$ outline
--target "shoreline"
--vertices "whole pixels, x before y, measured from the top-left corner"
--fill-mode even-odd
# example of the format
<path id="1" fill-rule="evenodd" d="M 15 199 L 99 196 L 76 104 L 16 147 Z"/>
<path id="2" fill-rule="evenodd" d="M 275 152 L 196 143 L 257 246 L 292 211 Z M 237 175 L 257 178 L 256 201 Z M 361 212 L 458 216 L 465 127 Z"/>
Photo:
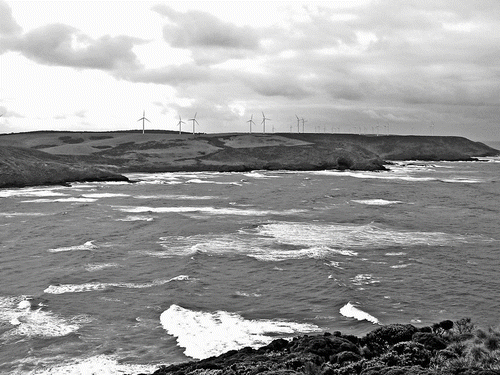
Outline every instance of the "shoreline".
<path id="1" fill-rule="evenodd" d="M 220 355 L 204 359 L 169 365 L 160 365 L 157 370 L 150 374 L 141 373 L 136 375 L 236 375 L 240 374 L 327 375 L 401 375 L 405 374 L 426 375 L 500 375 L 500 333 L 491 329 L 487 332 L 476 328 L 469 318 L 465 318 L 454 322 L 447 320 L 425 327 L 418 328 L 410 324 L 391 324 L 377 328 L 362 337 L 343 334 L 339 332 L 297 336 L 290 340 L 279 338 L 266 345 L 256 349 L 249 347 L 229 351 Z"/>
<path id="2" fill-rule="evenodd" d="M 74 182 L 107 181 L 129 181 L 123 173 L 198 172 L 247 172 L 255 170 L 284 170 L 293 171 L 336 170 L 387 171 L 386 165 L 394 161 L 418 160 L 423 161 L 476 161 L 475 157 L 498 156 L 500 152 L 482 143 L 472 141 L 462 137 L 373 135 L 343 134 L 286 133 L 266 134 L 198 134 L 194 136 L 189 134 L 153 133 L 142 135 L 135 132 L 109 132 L 97 133 L 75 132 L 34 132 L 0 135 L 0 188 L 9 188 L 66 184 Z"/>

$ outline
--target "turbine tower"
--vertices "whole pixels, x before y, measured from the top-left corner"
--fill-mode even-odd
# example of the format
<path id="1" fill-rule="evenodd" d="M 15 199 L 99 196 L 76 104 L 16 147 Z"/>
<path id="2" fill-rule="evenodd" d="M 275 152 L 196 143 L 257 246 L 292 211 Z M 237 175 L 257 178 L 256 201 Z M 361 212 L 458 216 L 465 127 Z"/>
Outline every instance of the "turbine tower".
<path id="1" fill-rule="evenodd" d="M 256 125 L 255 124 L 255 122 L 253 120 L 253 114 L 252 114 L 250 119 L 247 121 L 249 124 L 249 132 L 252 133 L 252 124 Z"/>
<path id="2" fill-rule="evenodd" d="M 297 119 L 297 130 L 299 134 L 300 132 L 300 122 L 301 120 L 299 119 L 297 115 L 295 115 Z"/>
<path id="3" fill-rule="evenodd" d="M 151 122 L 146 118 L 145 117 L 145 112 L 143 109 L 143 117 L 138 120 L 139 121 L 143 120 L 142 121 L 143 127 L 142 134 L 146 133 L 145 132 L 145 124 L 144 120 L 145 121 Z"/>
<path id="4" fill-rule="evenodd" d="M 195 133 L 195 124 L 196 124 L 200 125 L 199 124 L 196 119 L 197 112 L 196 112 L 193 118 L 192 118 L 187 121 L 192 121 L 192 125 L 193 131 L 192 129 L 193 136 Z"/>
<path id="5" fill-rule="evenodd" d="M 302 123 L 302 132 L 304 133 L 305 132 L 304 127 L 305 129 L 305 122 L 308 122 L 303 118 L 301 119 Z"/>
<path id="6" fill-rule="evenodd" d="M 179 134 L 183 133 L 182 132 L 182 124 L 186 124 L 184 123 L 186 122 L 182 121 L 180 114 L 179 117 L 179 121 L 177 125 L 179 126 Z"/>
<path id="7" fill-rule="evenodd" d="M 265 133 L 266 120 L 270 120 L 270 119 L 265 117 L 264 113 L 262 111 L 263 119 L 261 124 L 263 124 L 263 133 Z"/>

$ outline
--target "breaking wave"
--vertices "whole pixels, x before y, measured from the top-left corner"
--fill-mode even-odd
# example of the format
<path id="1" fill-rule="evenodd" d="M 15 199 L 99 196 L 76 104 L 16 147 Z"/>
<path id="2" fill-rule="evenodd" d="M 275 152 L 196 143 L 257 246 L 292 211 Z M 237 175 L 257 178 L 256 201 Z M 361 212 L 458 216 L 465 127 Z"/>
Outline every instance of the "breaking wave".
<path id="1" fill-rule="evenodd" d="M 117 359 L 112 356 L 104 355 L 100 355 L 76 360 L 66 363 L 62 363 L 52 366 L 46 366 L 42 369 L 35 370 L 28 373 L 25 375 L 91 375 L 95 374 L 104 375 L 134 374 L 139 373 L 152 373 L 156 370 L 158 366 L 152 365 L 143 365 L 119 363 Z M 61 362 L 61 358 L 57 358 L 57 362 Z"/>
<path id="2" fill-rule="evenodd" d="M 34 337 L 32 336 L 49 337 L 55 337 L 64 336 L 76 331 L 80 328 L 80 324 L 89 319 L 82 316 L 67 320 L 60 317 L 48 311 L 44 311 L 39 307 L 32 308 L 30 301 L 25 297 L 0 297 L 0 326 L 8 329 L 0 335 L 0 338 L 23 336 Z"/>
<path id="3" fill-rule="evenodd" d="M 379 320 L 375 317 L 363 311 L 355 306 L 349 302 L 345 305 L 339 310 L 340 314 L 346 317 L 353 318 L 360 321 L 366 320 L 374 324 L 380 324 Z"/>
<path id="4" fill-rule="evenodd" d="M 264 261 L 278 261 L 290 259 L 304 259 L 311 258 L 320 259 L 333 255 L 356 257 L 361 249 L 372 249 L 405 246 L 445 246 L 460 242 L 465 243 L 490 240 L 477 236 L 469 236 L 455 235 L 438 232 L 422 232 L 400 231 L 392 229 L 379 227 L 373 224 L 364 225 L 342 224 L 330 224 L 282 222 L 271 222 L 251 228 L 242 229 L 236 233 L 219 235 L 211 234 L 196 235 L 187 237 L 179 236 L 171 236 L 161 237 L 159 243 L 166 251 L 143 251 L 143 254 L 163 258 L 179 256 L 191 256 L 197 253 L 203 253 L 220 255 L 233 254 L 245 255 Z M 387 252 L 388 255 L 405 255 L 400 252 L 394 253 Z"/>
<path id="5" fill-rule="evenodd" d="M 200 212 L 212 215 L 230 215 L 253 216 L 280 215 L 288 215 L 300 213 L 306 211 L 296 209 L 279 211 L 275 210 L 261 210 L 249 209 L 227 208 L 206 207 L 200 206 L 196 207 L 184 206 L 156 207 L 140 206 L 116 206 L 114 207 L 123 212 L 136 213 L 143 213 L 147 212 L 158 213 L 183 213 Z"/>
<path id="6" fill-rule="evenodd" d="M 63 247 L 50 249 L 47 251 L 52 252 L 60 252 L 73 251 L 77 251 L 92 250 L 97 248 L 98 247 L 92 243 L 95 241 L 88 241 L 81 245 L 67 247 Z"/>
<path id="7" fill-rule="evenodd" d="M 396 204 L 404 203 L 401 201 L 392 201 L 381 199 L 368 199 L 364 200 L 352 200 L 352 202 L 368 205 L 375 205 L 379 206 Z"/>
<path id="8" fill-rule="evenodd" d="M 160 317 L 161 324 L 168 333 L 176 338 L 179 346 L 185 349 L 184 354 L 190 357 L 201 359 L 221 354 L 230 350 L 243 348 L 247 346 L 256 347 L 268 344 L 278 336 L 289 336 L 298 333 L 317 332 L 321 329 L 315 325 L 276 320 L 248 320 L 237 314 L 224 311 L 207 312 L 190 310 L 174 304 L 162 313 Z"/>
<path id="9" fill-rule="evenodd" d="M 123 218 L 119 218 L 115 220 L 118 221 L 126 221 L 124 222 L 133 221 L 152 221 L 155 219 L 152 217 L 136 215 L 130 215 Z"/>
<path id="10" fill-rule="evenodd" d="M 173 281 L 183 281 L 192 280 L 186 275 L 180 275 L 170 279 L 163 279 L 155 280 L 150 283 L 104 283 L 96 282 L 80 284 L 69 284 L 51 285 L 44 290 L 45 293 L 52 294 L 77 293 L 96 291 L 100 291 L 114 287 L 134 289 L 143 289 L 166 284 Z"/>
<path id="11" fill-rule="evenodd" d="M 6 189 L 0 190 L 0 198 L 21 197 L 38 197 L 61 196 L 68 196 L 64 193 L 52 191 L 59 188 L 44 189 L 36 188 L 23 188 L 21 189 Z"/>
<path id="12" fill-rule="evenodd" d="M 22 203 L 54 203 L 58 202 L 75 203 L 90 203 L 95 202 L 98 200 L 95 198 L 73 197 L 70 197 L 68 198 L 46 199 L 38 199 L 22 201 Z"/>

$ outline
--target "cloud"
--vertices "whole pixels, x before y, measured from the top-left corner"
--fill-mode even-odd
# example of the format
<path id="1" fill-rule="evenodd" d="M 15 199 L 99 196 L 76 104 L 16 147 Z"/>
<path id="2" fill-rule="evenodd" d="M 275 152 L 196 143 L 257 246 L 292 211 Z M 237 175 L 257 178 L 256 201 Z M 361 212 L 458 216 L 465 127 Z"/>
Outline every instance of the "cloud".
<path id="1" fill-rule="evenodd" d="M 244 83 L 258 94 L 268 97 L 279 96 L 294 99 L 304 98 L 311 94 L 297 81 L 295 77 L 280 73 L 274 74 L 241 74 L 240 78 Z"/>
<path id="2" fill-rule="evenodd" d="M 0 106 L 0 113 L 1 117 L 0 118 L 6 118 L 4 119 L 11 118 L 24 118 L 26 117 L 14 111 L 8 111 L 6 107 L 4 106 Z"/>
<path id="3" fill-rule="evenodd" d="M 86 114 L 87 110 L 82 110 L 75 112 L 73 115 L 77 117 L 84 118 L 86 117 Z"/>
<path id="4" fill-rule="evenodd" d="M 9 35 L 21 33 L 22 29 L 17 23 L 14 19 L 12 15 L 12 11 L 8 4 L 0 0 L 0 34 L 5 35 Z"/>
<path id="5" fill-rule="evenodd" d="M 117 76 L 132 82 L 137 82 L 163 84 L 167 84 L 173 86 L 177 86 L 183 84 L 192 84 L 210 81 L 214 81 L 215 84 L 218 79 L 210 68 L 196 65 L 194 64 L 184 64 L 177 66 L 175 65 L 152 69 L 138 69 L 118 72 Z"/>
<path id="6" fill-rule="evenodd" d="M 208 48 L 239 49 L 253 50 L 259 48 L 259 37 L 253 28 L 247 26 L 243 27 L 239 27 L 233 24 L 222 21 L 216 17 L 208 13 L 197 11 L 189 11 L 185 13 L 177 12 L 168 6 L 162 5 L 156 5 L 151 9 L 168 18 L 169 24 L 165 25 L 163 31 L 164 38 L 172 47 L 185 48 L 197 47 Z"/>
<path id="7" fill-rule="evenodd" d="M 111 70 L 126 67 L 139 67 L 140 65 L 136 56 L 132 51 L 134 45 L 146 43 L 143 40 L 126 36 L 118 36 L 114 37 L 104 36 L 98 39 L 93 39 L 83 34 L 73 27 L 62 24 L 51 24 L 30 31 L 22 35 L 0 39 L 0 47 L 5 50 L 16 51 L 30 59 L 46 65 L 50 65 L 107 70 Z"/>

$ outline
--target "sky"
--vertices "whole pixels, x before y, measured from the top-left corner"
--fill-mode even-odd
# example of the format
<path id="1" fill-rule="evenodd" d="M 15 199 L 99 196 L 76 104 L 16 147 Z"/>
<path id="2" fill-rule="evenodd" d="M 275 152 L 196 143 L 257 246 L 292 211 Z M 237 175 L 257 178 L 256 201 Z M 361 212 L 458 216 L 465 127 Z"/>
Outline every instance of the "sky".
<path id="1" fill-rule="evenodd" d="M 253 117 L 252 132 L 263 132 L 262 113 L 266 115 L 266 133 L 297 131 L 297 117 L 304 119 L 304 132 L 440 135 L 464 136 L 477 141 L 500 140 L 500 0 L 336 0 L 324 2 L 216 1 L 183 2 L 131 1 L 0 1 L 0 115 L 0 133 L 22 132 L 40 130 L 102 131 L 141 129 L 143 110 L 147 118 L 146 129 L 178 130 L 179 115 L 184 122 L 181 130 L 192 131 L 192 123 L 187 120 L 196 115 L 196 132 L 250 132 L 249 120 Z"/>

